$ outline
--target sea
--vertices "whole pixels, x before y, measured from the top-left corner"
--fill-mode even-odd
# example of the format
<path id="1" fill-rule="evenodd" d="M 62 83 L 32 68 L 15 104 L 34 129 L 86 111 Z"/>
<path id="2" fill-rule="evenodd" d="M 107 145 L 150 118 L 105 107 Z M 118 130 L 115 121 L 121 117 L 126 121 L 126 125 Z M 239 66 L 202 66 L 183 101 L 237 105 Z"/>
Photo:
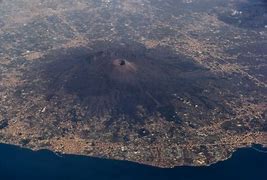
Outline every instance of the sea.
<path id="1" fill-rule="evenodd" d="M 267 149 L 259 145 L 254 145 L 253 147 L 240 149 L 233 153 L 232 157 L 228 159 L 209 166 L 197 167 L 192 167 L 184 166 L 172 168 L 159 168 L 126 161 L 110 160 L 77 155 L 59 155 L 47 150 L 34 151 L 16 146 L 4 144 L 0 144 L 0 180 L 92 180 L 164 180 L 245 180 L 267 180 Z"/>

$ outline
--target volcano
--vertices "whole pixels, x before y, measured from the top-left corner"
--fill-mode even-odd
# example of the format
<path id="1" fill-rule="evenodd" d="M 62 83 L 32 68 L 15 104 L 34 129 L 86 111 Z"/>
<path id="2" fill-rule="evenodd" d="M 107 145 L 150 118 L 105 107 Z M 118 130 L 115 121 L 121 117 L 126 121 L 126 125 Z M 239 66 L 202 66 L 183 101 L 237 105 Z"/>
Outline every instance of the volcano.
<path id="1" fill-rule="evenodd" d="M 182 55 L 178 55 L 166 48 L 152 49 L 148 49 L 137 43 L 113 43 L 101 42 L 91 48 L 82 47 L 66 50 L 68 51 L 56 51 L 45 57 L 45 61 L 41 61 L 36 66 L 38 74 L 33 76 L 40 78 L 45 88 L 41 93 L 46 95 L 48 100 L 58 100 L 62 101 L 70 95 L 78 104 L 82 104 L 82 107 L 86 107 L 86 116 L 92 117 L 96 116 L 100 117 L 108 114 L 112 116 L 119 117 L 123 115 L 141 122 L 143 118 L 138 116 L 140 109 L 147 115 L 154 115 L 158 113 L 165 117 L 168 120 L 178 121 L 179 119 L 175 112 L 174 95 L 179 94 L 187 93 L 195 89 L 195 85 L 201 78 L 210 76 L 207 70 L 198 65 L 192 60 Z"/>

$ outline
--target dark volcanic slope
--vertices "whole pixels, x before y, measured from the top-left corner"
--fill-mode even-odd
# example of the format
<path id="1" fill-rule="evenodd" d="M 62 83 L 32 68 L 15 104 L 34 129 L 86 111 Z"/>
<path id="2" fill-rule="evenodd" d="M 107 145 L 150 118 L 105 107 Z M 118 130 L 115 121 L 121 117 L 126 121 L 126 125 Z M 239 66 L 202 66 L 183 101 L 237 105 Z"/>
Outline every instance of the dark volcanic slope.
<path id="1" fill-rule="evenodd" d="M 100 42 L 95 46 L 88 48 L 77 48 L 55 51 L 50 55 L 45 56 L 41 62 L 34 63 L 33 68 L 28 74 L 25 80 L 30 82 L 23 89 L 33 90 L 32 82 L 38 81 L 39 93 L 46 96 L 47 101 L 55 103 L 65 104 L 66 97 L 72 96 L 74 104 L 80 104 L 79 106 L 84 109 L 85 114 L 82 119 L 92 118 L 94 116 L 102 117 L 105 115 L 111 115 L 111 120 L 118 119 L 125 115 L 129 118 L 128 121 L 137 120 L 137 122 L 141 122 L 145 119 L 144 115 L 148 116 L 160 114 L 167 120 L 179 121 L 179 117 L 176 109 L 177 104 L 176 99 L 183 95 L 192 96 L 195 102 L 199 102 L 205 111 L 216 108 L 221 110 L 225 109 L 222 101 L 217 101 L 216 94 L 212 93 L 198 97 L 205 90 L 211 91 L 210 88 L 219 88 L 225 85 L 224 79 L 216 82 L 219 79 L 187 57 L 175 54 L 166 48 L 148 49 L 141 45 L 136 43 L 116 43 Z"/>

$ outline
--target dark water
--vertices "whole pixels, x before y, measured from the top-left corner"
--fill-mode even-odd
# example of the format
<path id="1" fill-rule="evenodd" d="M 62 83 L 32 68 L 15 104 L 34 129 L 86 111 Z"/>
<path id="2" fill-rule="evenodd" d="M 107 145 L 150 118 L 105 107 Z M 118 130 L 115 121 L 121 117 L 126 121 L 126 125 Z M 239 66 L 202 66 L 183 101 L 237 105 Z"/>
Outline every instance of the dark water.
<path id="1" fill-rule="evenodd" d="M 267 180 L 267 154 L 258 152 L 251 148 L 241 149 L 234 153 L 230 159 L 213 165 L 209 167 L 179 167 L 171 169 L 164 169 L 147 166 L 129 162 L 111 160 L 107 160 L 74 155 L 65 155 L 62 157 L 57 156 L 51 152 L 46 150 L 35 152 L 25 149 L 19 148 L 15 146 L 0 144 L 0 180 L 15 179 L 39 180 L 42 179 L 59 179 L 73 179 L 77 180 L 81 179 L 108 180 L 127 180 L 136 179 L 140 180 L 144 179 L 163 180 L 169 179 L 178 180 L 210 179 L 223 180 L 240 179 L 244 180 L 248 179 Z"/>

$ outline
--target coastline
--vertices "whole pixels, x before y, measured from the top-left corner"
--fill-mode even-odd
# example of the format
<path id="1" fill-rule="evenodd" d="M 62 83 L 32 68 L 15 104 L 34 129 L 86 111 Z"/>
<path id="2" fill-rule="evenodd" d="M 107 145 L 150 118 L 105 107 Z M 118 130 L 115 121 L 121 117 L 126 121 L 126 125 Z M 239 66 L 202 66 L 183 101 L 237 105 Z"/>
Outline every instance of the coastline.
<path id="1" fill-rule="evenodd" d="M 232 158 L 235 153 L 240 150 L 245 149 L 253 149 L 253 150 L 258 152 L 259 153 L 264 153 L 260 151 L 262 148 L 265 154 L 267 149 L 267 144 L 261 143 L 253 143 L 250 145 L 237 148 L 233 151 L 226 157 L 210 163 L 199 165 L 201 164 L 185 164 L 166 166 L 162 166 L 158 164 L 150 164 L 145 162 L 139 161 L 133 161 L 125 159 L 118 159 L 103 157 L 92 156 L 84 154 L 74 153 L 69 153 L 65 152 L 55 151 L 51 149 L 41 148 L 42 149 L 24 147 L 20 145 L 5 143 L 1 143 L 0 141 L 0 146 L 3 145 L 11 146 L 15 148 L 20 148 L 23 150 L 25 150 L 37 153 L 44 151 L 48 151 L 58 157 L 63 158 L 66 156 L 79 156 L 89 158 L 94 158 L 102 160 L 113 161 L 126 162 L 149 167 L 165 169 L 172 169 L 182 167 L 209 167 L 215 165 L 219 163 L 222 163 Z"/>
<path id="2" fill-rule="evenodd" d="M 107 179 L 111 180 L 120 179 L 144 179 L 151 178 L 155 180 L 168 179 L 211 179 L 215 178 L 219 180 L 236 178 L 245 180 L 253 178 L 266 179 L 266 173 L 264 173 L 267 167 L 267 154 L 257 152 L 251 148 L 243 148 L 238 150 L 227 160 L 208 166 L 195 167 L 183 166 L 172 168 L 159 168 L 131 162 L 127 161 L 110 160 L 76 155 L 63 155 L 59 157 L 52 152 L 47 150 L 33 151 L 24 148 L 20 148 L 12 145 L 0 144 L 0 168 L 1 178 L 5 179 L 5 180 L 22 178 L 30 180 L 35 179 L 86 179 L 90 178 L 102 180 Z"/>

